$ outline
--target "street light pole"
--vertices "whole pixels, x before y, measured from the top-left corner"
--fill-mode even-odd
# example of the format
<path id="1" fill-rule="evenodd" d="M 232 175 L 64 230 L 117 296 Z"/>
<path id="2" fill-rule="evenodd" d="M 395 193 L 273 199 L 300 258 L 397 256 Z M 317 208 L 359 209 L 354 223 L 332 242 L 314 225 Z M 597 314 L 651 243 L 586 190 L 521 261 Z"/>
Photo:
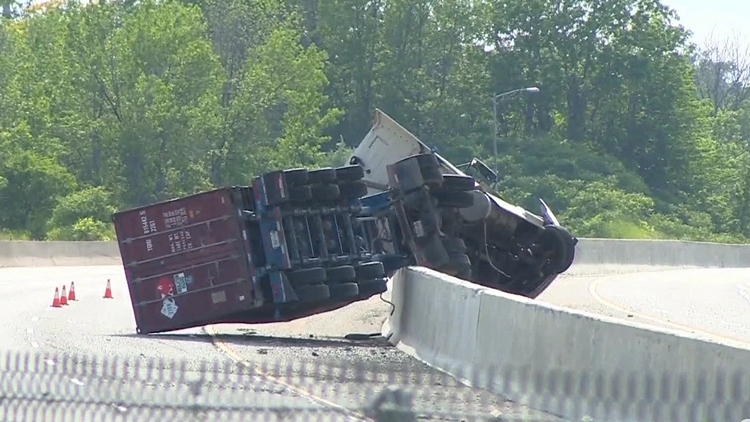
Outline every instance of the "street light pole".
<path id="1" fill-rule="evenodd" d="M 494 95 L 493 98 L 493 141 L 494 163 L 494 170 L 497 175 L 498 173 L 498 160 L 497 137 L 497 109 L 498 99 L 503 99 L 508 98 L 516 94 L 525 92 L 526 93 L 535 93 L 539 92 L 539 88 L 535 87 L 529 87 L 525 88 L 522 88 Z"/>

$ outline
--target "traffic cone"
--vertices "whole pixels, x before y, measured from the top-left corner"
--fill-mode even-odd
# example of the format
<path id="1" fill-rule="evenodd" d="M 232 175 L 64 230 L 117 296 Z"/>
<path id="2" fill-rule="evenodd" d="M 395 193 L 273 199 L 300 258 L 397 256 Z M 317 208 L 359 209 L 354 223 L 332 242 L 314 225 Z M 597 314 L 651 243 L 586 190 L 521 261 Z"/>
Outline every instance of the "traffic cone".
<path id="1" fill-rule="evenodd" d="M 59 290 L 56 286 L 54 298 L 53 300 L 52 307 L 56 308 L 60 308 L 61 307 L 60 300 Z"/>
<path id="2" fill-rule="evenodd" d="M 70 289 L 68 296 L 68 301 L 77 301 L 75 291 L 75 287 L 74 282 L 71 282 Z"/>
<path id="3" fill-rule="evenodd" d="M 64 284 L 62 287 L 62 291 L 60 297 L 60 305 L 68 305 L 67 299 L 66 288 Z"/>
<path id="4" fill-rule="evenodd" d="M 108 278 L 104 297 L 106 299 L 112 299 L 113 297 L 112 293 L 110 280 Z"/>

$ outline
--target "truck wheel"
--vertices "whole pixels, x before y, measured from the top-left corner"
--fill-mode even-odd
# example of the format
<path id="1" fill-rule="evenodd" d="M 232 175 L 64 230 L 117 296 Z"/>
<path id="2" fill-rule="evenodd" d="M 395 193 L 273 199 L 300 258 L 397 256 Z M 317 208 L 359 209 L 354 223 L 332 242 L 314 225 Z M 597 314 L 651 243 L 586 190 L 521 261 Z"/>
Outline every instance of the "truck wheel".
<path id="1" fill-rule="evenodd" d="M 308 173 L 306 169 L 298 168 L 297 169 L 293 169 L 285 170 L 283 173 L 285 176 L 286 183 L 292 186 L 299 186 L 304 185 L 308 183 Z"/>
<path id="2" fill-rule="evenodd" d="M 568 230 L 561 226 L 555 225 L 546 225 L 539 242 L 552 252 L 551 256 L 548 258 L 550 262 L 545 267 L 545 272 L 549 273 L 552 272 L 561 273 L 569 269 L 573 262 L 575 254 L 575 242 L 573 237 Z"/>
<path id="3" fill-rule="evenodd" d="M 471 277 L 471 262 L 469 257 L 465 254 L 450 254 L 449 259 L 449 263 L 438 269 L 440 271 L 458 278 L 467 279 Z"/>
<path id="4" fill-rule="evenodd" d="M 385 269 L 383 263 L 376 261 L 371 262 L 367 262 L 359 264 L 355 269 L 356 275 L 356 279 L 363 280 L 368 280 L 372 279 L 381 278 L 385 276 Z"/>
<path id="5" fill-rule="evenodd" d="M 466 245 L 463 239 L 454 237 L 443 237 L 442 241 L 447 253 L 452 255 L 455 254 L 465 254 L 467 249 Z"/>
<path id="6" fill-rule="evenodd" d="M 469 191 L 475 189 L 475 179 L 470 176 L 454 174 L 443 174 L 443 182 L 441 188 L 442 189 L 450 191 Z"/>
<path id="7" fill-rule="evenodd" d="M 330 294 L 331 299 L 342 299 L 351 298 L 359 296 L 359 286 L 355 283 L 347 282 L 349 283 L 345 283 L 330 285 L 328 287 Z"/>
<path id="8" fill-rule="evenodd" d="M 310 285 L 323 283 L 327 281 L 327 277 L 326 270 L 321 267 L 314 267 L 312 268 L 307 268 L 295 270 L 287 272 L 287 276 L 291 284 L 296 285 Z"/>
<path id="9" fill-rule="evenodd" d="M 444 175 L 442 173 L 436 166 L 435 168 L 421 168 L 422 177 L 426 185 L 438 187 L 443 183 L 443 179 Z"/>
<path id="10" fill-rule="evenodd" d="M 422 154 L 417 154 L 413 156 L 417 161 L 420 169 L 439 168 L 439 163 L 436 156 L 430 153 L 424 153 Z"/>
<path id="11" fill-rule="evenodd" d="M 314 197 L 310 186 L 300 185 L 298 186 L 292 186 L 288 187 L 288 198 L 290 202 L 297 202 L 297 203 L 310 201 Z"/>
<path id="12" fill-rule="evenodd" d="M 340 197 L 343 199 L 357 199 L 366 196 L 368 192 L 367 186 L 364 182 L 360 181 L 356 181 L 354 182 L 348 182 L 340 183 L 338 186 L 340 193 Z"/>
<path id="13" fill-rule="evenodd" d="M 306 303 L 323 301 L 330 297 L 330 292 L 328 286 L 318 284 L 320 285 L 311 285 L 301 286 L 294 289 L 300 301 Z"/>
<path id="14" fill-rule="evenodd" d="M 311 198 L 318 202 L 328 202 L 337 201 L 340 196 L 340 190 L 338 186 L 334 184 L 322 184 L 320 185 L 315 185 L 311 186 Z"/>
<path id="15" fill-rule="evenodd" d="M 358 283 L 359 293 L 359 298 L 368 298 L 375 295 L 383 293 L 387 291 L 387 279 L 383 278 L 376 279 L 368 280 Z"/>
<path id="16" fill-rule="evenodd" d="M 336 176 L 336 180 L 340 182 L 353 182 L 361 180 L 364 176 L 364 170 L 362 166 L 356 165 L 345 166 L 339 167 L 335 169 Z"/>
<path id="17" fill-rule="evenodd" d="M 336 171 L 330 167 L 318 169 L 308 171 L 308 184 L 315 184 L 332 183 L 336 182 Z"/>
<path id="18" fill-rule="evenodd" d="M 437 201 L 437 207 L 454 208 L 466 208 L 471 207 L 474 203 L 474 197 L 470 192 L 462 191 L 436 191 L 431 194 Z"/>
<path id="19" fill-rule="evenodd" d="M 354 267 L 349 265 L 342 266 L 332 267 L 326 269 L 328 283 L 341 283 L 353 281 L 357 278 L 356 272 Z"/>
<path id="20" fill-rule="evenodd" d="M 428 154 L 419 154 L 412 156 L 417 162 L 421 172 L 424 181 L 426 185 L 435 186 L 440 186 L 443 182 L 443 175 L 439 168 L 439 163 L 435 155 L 427 153 Z"/>

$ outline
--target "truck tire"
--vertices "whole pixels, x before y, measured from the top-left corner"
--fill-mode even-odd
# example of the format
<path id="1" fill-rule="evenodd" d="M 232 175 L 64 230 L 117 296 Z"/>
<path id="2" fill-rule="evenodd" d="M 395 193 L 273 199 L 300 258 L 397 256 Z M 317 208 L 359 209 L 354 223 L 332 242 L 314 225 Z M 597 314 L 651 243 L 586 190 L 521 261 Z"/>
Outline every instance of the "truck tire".
<path id="1" fill-rule="evenodd" d="M 356 266 L 355 270 L 356 274 L 356 279 L 361 280 L 368 280 L 385 277 L 385 269 L 383 263 L 378 261 L 374 261 L 372 262 L 368 262 L 362 263 Z"/>
<path id="2" fill-rule="evenodd" d="M 429 233 L 429 235 L 416 239 L 417 246 L 421 249 L 424 261 L 426 261 L 423 265 L 427 267 L 436 269 L 448 263 L 449 256 L 442 243 L 442 239 L 438 233 Z"/>
<path id="3" fill-rule="evenodd" d="M 338 283 L 343 283 L 352 281 L 357 278 L 356 272 L 354 267 L 349 265 L 345 265 L 343 266 L 331 267 L 326 269 L 327 277 L 327 281 L 329 284 Z"/>
<path id="4" fill-rule="evenodd" d="M 287 272 L 287 276 L 291 284 L 296 286 L 311 285 L 323 283 L 327 281 L 327 277 L 326 270 L 321 267 L 314 267 L 312 268 L 307 268 L 289 271 Z"/>
<path id="5" fill-rule="evenodd" d="M 308 285 L 296 287 L 295 291 L 300 301 L 304 303 L 317 302 L 324 301 L 330 297 L 330 292 L 328 286 L 321 284 L 316 285 Z"/>
<path id="6" fill-rule="evenodd" d="M 296 169 L 289 169 L 284 171 L 285 179 L 288 185 L 293 186 L 299 186 L 304 185 L 308 183 L 308 173 L 306 169 L 298 168 Z"/>
<path id="7" fill-rule="evenodd" d="M 292 186 L 288 187 L 288 198 L 289 202 L 302 203 L 310 201 L 314 197 L 310 186 L 300 185 L 298 186 Z"/>
<path id="8" fill-rule="evenodd" d="M 439 187 L 443 183 L 444 177 L 442 173 L 439 168 L 435 167 L 436 168 L 422 168 L 421 173 L 425 184 L 429 186 Z"/>
<path id="9" fill-rule="evenodd" d="M 540 243 L 548 247 L 554 251 L 553 255 L 549 259 L 550 262 L 545 266 L 544 271 L 547 273 L 561 273 L 567 271 L 573 263 L 575 254 L 575 240 L 568 230 L 561 226 L 555 225 L 546 225 L 540 239 Z"/>
<path id="10" fill-rule="evenodd" d="M 368 192 L 367 186 L 364 182 L 360 181 L 356 181 L 354 182 L 347 182 L 341 183 L 337 186 L 340 192 L 340 199 L 357 199 L 366 196 Z"/>
<path id="11" fill-rule="evenodd" d="M 323 184 L 319 185 L 314 185 L 310 187 L 311 191 L 311 199 L 317 202 L 330 202 L 337 201 L 340 197 L 340 190 L 338 185 L 332 184 Z"/>
<path id="12" fill-rule="evenodd" d="M 361 180 L 365 176 L 363 167 L 356 165 L 349 165 L 335 168 L 336 180 L 340 182 L 353 182 Z"/>
<path id="13" fill-rule="evenodd" d="M 470 192 L 462 191 L 436 191 L 431 194 L 437 201 L 437 206 L 447 208 L 466 208 L 471 207 L 474 203 L 474 197 Z"/>
<path id="14" fill-rule="evenodd" d="M 377 278 L 379 279 L 366 280 L 358 283 L 359 291 L 359 298 L 368 298 L 375 295 L 383 293 L 387 291 L 387 279 L 383 278 Z"/>
<path id="15" fill-rule="evenodd" d="M 328 285 L 329 290 L 331 299 L 342 299 L 353 298 L 359 296 L 359 286 L 355 283 L 348 282 L 338 284 Z"/>
<path id="16" fill-rule="evenodd" d="M 336 183 L 336 170 L 330 167 L 318 169 L 308 171 L 308 183 L 311 184 Z"/>
<path id="17" fill-rule="evenodd" d="M 441 189 L 449 191 L 469 191 L 475 189 L 475 180 L 472 176 L 453 174 L 443 174 L 443 182 L 441 186 Z"/>
<path id="18" fill-rule="evenodd" d="M 430 153 L 418 154 L 411 157 L 416 160 L 420 169 L 425 184 L 431 186 L 440 186 L 443 182 L 443 175 L 439 168 L 439 163 L 436 156 Z"/>
<path id="19" fill-rule="evenodd" d="M 426 169 L 435 168 L 435 169 L 439 168 L 439 163 L 436 156 L 431 153 L 424 153 L 422 154 L 417 154 L 412 156 L 417 160 L 419 166 L 422 170 Z"/>
<path id="20" fill-rule="evenodd" d="M 465 254 L 467 249 L 466 245 L 463 239 L 454 237 L 443 237 L 442 241 L 447 253 L 452 255 L 461 254 Z"/>
<path id="21" fill-rule="evenodd" d="M 449 263 L 439 269 L 439 271 L 444 272 L 455 277 L 468 280 L 471 276 L 471 262 L 469 257 L 465 254 L 450 254 L 449 259 Z"/>

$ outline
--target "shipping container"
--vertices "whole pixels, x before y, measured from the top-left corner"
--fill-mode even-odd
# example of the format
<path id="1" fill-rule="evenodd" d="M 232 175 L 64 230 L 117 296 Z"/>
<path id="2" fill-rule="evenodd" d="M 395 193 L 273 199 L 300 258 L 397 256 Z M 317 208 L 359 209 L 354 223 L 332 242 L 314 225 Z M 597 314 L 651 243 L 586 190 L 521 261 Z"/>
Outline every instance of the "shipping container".
<path id="1" fill-rule="evenodd" d="M 231 187 L 219 189 L 116 213 L 113 217 L 138 332 L 171 331 L 221 321 L 229 315 L 245 313 L 259 307 L 263 304 L 262 291 L 254 286 L 251 248 L 242 213 L 243 205 L 253 200 L 248 188 Z"/>

